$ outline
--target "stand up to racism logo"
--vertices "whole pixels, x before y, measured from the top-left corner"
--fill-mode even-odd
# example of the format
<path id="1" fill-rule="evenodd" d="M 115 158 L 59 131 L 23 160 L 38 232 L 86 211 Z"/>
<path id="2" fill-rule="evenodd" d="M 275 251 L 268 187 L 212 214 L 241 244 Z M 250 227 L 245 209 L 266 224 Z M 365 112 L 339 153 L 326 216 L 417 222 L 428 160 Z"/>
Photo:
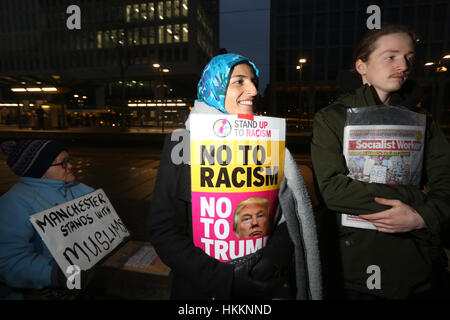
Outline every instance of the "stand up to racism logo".
<path id="1" fill-rule="evenodd" d="M 225 119 L 219 119 L 214 123 L 213 130 L 217 137 L 225 137 L 229 135 L 231 131 L 231 125 L 229 121 Z"/>

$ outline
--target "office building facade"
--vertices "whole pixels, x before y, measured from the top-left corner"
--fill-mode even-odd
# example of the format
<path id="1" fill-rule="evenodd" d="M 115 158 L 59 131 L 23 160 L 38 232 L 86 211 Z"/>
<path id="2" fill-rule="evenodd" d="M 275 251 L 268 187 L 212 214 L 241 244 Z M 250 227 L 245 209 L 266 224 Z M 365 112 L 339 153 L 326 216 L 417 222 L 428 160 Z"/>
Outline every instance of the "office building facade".
<path id="1" fill-rule="evenodd" d="M 218 50 L 218 0 L 36 0 L 2 0 L 0 4 L 0 102 L 26 106 L 44 101 L 50 104 L 66 105 L 68 109 L 119 109 L 125 105 L 132 110 L 146 110 L 155 117 L 163 108 L 177 110 L 173 107 L 191 105 L 196 95 L 196 85 L 203 67 Z M 56 88 L 57 91 L 28 91 L 29 87 L 38 88 Z M 13 92 L 13 88 L 20 89 Z"/>
<path id="2" fill-rule="evenodd" d="M 450 6 L 447 1 L 431 0 L 426 1 L 418 0 L 375 1 L 363 0 L 323 0 L 309 1 L 287 0 L 272 0 L 271 5 L 271 83 L 270 98 L 273 111 L 281 115 L 306 117 L 311 118 L 317 110 L 327 105 L 335 99 L 339 92 L 339 84 L 337 80 L 341 71 L 352 67 L 352 57 L 354 48 L 367 29 L 367 19 L 373 14 L 365 12 L 369 6 L 376 5 L 380 8 L 381 24 L 401 24 L 409 27 L 417 33 L 420 39 L 417 48 L 413 77 L 419 81 L 424 89 L 426 101 L 430 102 L 432 112 L 442 116 L 450 106 L 450 96 L 444 92 L 450 92 L 449 72 L 436 72 L 435 68 L 424 67 L 424 63 L 431 61 L 445 63 L 441 58 L 450 53 Z M 300 58 L 306 59 L 300 69 L 296 69 Z"/>

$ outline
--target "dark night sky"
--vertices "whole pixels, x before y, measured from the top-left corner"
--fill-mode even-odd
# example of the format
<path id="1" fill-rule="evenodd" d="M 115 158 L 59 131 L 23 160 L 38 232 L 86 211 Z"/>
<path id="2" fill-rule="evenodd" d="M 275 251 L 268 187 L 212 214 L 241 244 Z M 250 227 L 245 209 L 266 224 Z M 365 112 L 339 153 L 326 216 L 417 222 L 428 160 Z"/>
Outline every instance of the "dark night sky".
<path id="1" fill-rule="evenodd" d="M 269 81 L 269 56 L 270 48 L 269 44 L 270 30 L 270 0 L 220 0 L 220 34 L 219 47 L 228 49 L 228 52 L 240 54 L 247 57 L 254 62 L 260 71 L 260 83 L 259 90 L 262 95 Z"/>

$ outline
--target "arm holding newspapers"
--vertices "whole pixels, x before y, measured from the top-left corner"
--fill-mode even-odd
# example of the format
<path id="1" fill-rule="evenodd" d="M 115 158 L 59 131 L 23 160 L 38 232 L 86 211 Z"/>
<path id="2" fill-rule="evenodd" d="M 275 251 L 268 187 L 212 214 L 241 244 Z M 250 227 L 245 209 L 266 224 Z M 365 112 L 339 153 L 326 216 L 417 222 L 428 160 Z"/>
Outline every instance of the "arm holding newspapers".
<path id="1" fill-rule="evenodd" d="M 334 107 L 321 111 L 315 116 L 313 139 L 311 150 L 314 168 L 321 193 L 328 208 L 335 211 L 359 215 L 372 221 L 383 232 L 406 232 L 422 228 L 426 228 L 431 232 L 435 234 L 439 233 L 441 222 L 449 219 L 450 205 L 447 200 L 450 196 L 450 154 L 448 144 L 436 124 L 428 119 L 426 135 L 424 158 L 424 172 L 426 192 L 416 187 L 408 185 L 396 185 L 362 182 L 347 176 L 348 171 L 342 149 L 342 131 L 345 119 L 345 108 Z"/>

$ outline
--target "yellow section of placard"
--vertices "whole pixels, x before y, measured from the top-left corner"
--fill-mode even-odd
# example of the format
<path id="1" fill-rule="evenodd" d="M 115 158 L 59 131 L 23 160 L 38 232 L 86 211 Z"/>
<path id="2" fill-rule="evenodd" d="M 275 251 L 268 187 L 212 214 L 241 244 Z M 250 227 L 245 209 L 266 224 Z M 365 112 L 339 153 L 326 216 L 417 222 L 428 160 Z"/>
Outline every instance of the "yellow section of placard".
<path id="1" fill-rule="evenodd" d="M 249 192 L 264 191 L 278 189 L 283 176 L 284 156 L 285 141 L 223 140 L 224 141 L 211 140 L 193 140 L 191 143 L 191 171 L 192 191 L 197 192 L 207 191 L 210 192 Z"/>

